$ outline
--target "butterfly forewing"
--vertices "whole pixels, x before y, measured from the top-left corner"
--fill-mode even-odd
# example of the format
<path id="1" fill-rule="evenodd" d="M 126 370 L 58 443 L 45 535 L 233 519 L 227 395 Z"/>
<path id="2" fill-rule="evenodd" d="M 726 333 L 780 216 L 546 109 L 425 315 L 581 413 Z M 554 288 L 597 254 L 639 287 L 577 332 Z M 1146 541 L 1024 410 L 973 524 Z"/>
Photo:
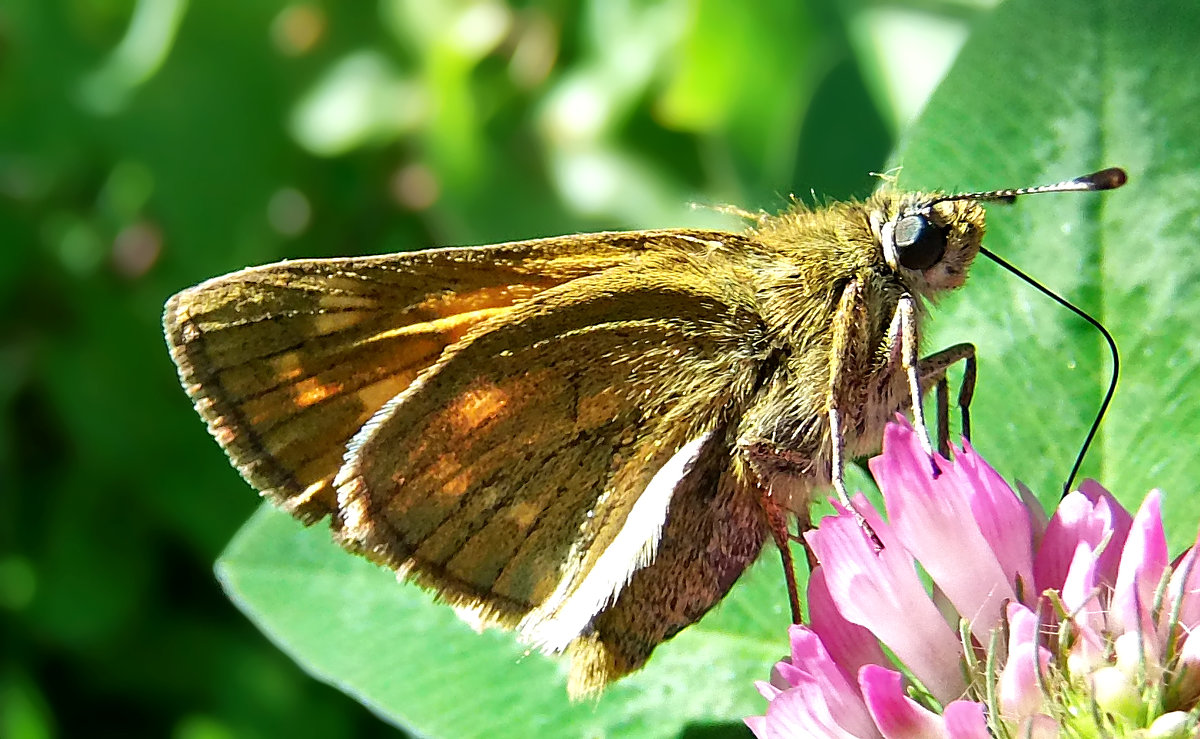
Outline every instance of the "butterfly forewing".
<path id="1" fill-rule="evenodd" d="M 212 280 L 175 295 L 165 306 L 165 331 L 184 386 L 214 435 L 250 483 L 298 517 L 311 522 L 333 511 L 336 505 L 330 482 L 342 462 L 347 441 L 389 399 L 397 395 L 473 326 L 497 318 L 512 305 L 546 288 L 637 259 L 640 254 L 664 249 L 693 248 L 721 235 L 702 231 L 650 231 L 613 234 L 592 234 L 481 247 L 443 249 L 377 257 L 294 261 L 248 269 Z"/>
<path id="2" fill-rule="evenodd" d="M 379 257 L 326 260 L 301 260 L 249 269 L 212 280 L 174 296 L 168 303 L 163 322 L 184 385 L 215 436 L 250 483 L 302 519 L 313 521 L 334 510 L 335 502 L 329 483 L 342 462 L 346 442 L 386 401 L 402 391 L 465 332 L 545 288 L 628 260 L 630 245 L 590 235 L 573 239 L 524 242 L 487 247 L 447 249 Z"/>

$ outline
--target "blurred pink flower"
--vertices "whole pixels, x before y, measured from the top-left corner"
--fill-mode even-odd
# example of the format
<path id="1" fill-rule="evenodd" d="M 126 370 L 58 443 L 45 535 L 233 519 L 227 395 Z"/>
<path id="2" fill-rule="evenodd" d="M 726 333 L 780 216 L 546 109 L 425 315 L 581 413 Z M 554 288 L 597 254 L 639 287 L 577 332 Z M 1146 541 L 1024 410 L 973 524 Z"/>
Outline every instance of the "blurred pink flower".
<path id="1" fill-rule="evenodd" d="M 758 688 L 769 702 L 765 714 L 745 720 L 757 737 L 847 737 L 986 739 L 990 737 L 1126 736 L 1183 737 L 1195 735 L 1200 717 L 1200 640 L 1188 636 L 1200 622 L 1200 572 L 1193 547 L 1173 563 L 1168 559 L 1158 491 L 1151 491 L 1133 517 L 1101 486 L 1089 480 L 1063 499 L 1049 521 L 1031 496 L 1018 496 L 966 443 L 933 480 L 927 458 L 910 426 L 904 420 L 887 428 L 883 453 L 869 464 L 884 496 L 887 523 L 860 494 L 852 502 L 883 546 L 881 550 L 847 510 L 826 518 L 805 537 L 820 561 L 808 584 L 809 624 L 790 627 L 791 653 Z"/>

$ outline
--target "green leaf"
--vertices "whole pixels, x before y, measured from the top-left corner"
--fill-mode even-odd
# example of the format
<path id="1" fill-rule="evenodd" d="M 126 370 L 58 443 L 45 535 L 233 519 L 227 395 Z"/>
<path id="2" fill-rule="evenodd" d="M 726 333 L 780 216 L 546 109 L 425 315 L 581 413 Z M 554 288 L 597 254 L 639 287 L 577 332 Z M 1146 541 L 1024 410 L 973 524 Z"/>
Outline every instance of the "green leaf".
<path id="1" fill-rule="evenodd" d="M 1194 41 L 1200 29 L 1200 5 L 1106 0 L 1102 2 L 1015 2 L 1004 5 L 975 35 L 900 150 L 901 186 L 975 190 L 1040 184 L 1070 178 L 1108 166 L 1126 167 L 1130 184 L 1116 192 L 1028 196 L 1011 206 L 989 206 L 987 246 L 1103 322 L 1116 338 L 1124 360 L 1119 391 L 1084 469 L 1132 506 L 1153 486 L 1166 491 L 1166 517 L 1178 546 L 1193 540 L 1199 506 L 1190 466 L 1200 415 L 1200 355 L 1194 318 L 1200 311 L 1200 261 L 1197 257 L 1200 180 L 1195 122 L 1200 120 L 1200 71 L 1194 61 Z M 1096 330 L 981 257 L 966 287 L 936 311 L 929 347 L 970 340 L 980 348 L 979 388 L 973 415 L 977 448 L 1007 477 L 1025 480 L 1045 500 L 1056 499 L 1109 380 L 1109 355 Z"/>
<path id="2" fill-rule="evenodd" d="M 1200 11 L 1190 5 L 1077 0 L 1050 3 L 1024 0 L 1007 3 L 980 25 L 898 154 L 904 187 L 971 189 L 1026 185 L 1068 178 L 1111 164 L 1129 169 L 1131 185 L 1113 193 L 1048 195 L 1025 198 L 1012 208 L 990 207 L 987 244 L 1106 322 L 1123 347 L 1126 364 L 1120 392 L 1087 469 L 1132 503 L 1154 484 L 1168 490 L 1168 515 L 1195 514 L 1186 477 L 1200 374 L 1191 318 L 1200 308 L 1200 260 L 1193 259 L 1200 208 L 1194 124 L 1200 117 L 1200 84 L 1191 46 L 1200 28 Z M 617 684 L 599 702 L 572 706 L 565 698 L 564 666 L 535 654 L 526 656 L 507 633 L 474 634 L 426 593 L 394 582 L 391 575 L 337 550 L 321 527 L 305 530 L 282 514 L 263 509 L 246 526 L 217 565 L 226 590 L 263 630 L 318 677 L 339 686 L 391 721 L 430 736 L 668 736 L 705 722 L 731 722 L 764 709 L 752 685 L 786 649 L 784 599 L 776 561 L 766 556 L 712 615 L 659 648 L 647 669 Z M 980 348 L 980 385 L 974 415 L 977 446 L 1004 474 L 1030 482 L 1046 498 L 1054 498 L 1106 383 L 1107 368 L 1101 339 L 1087 326 L 981 258 L 967 288 L 937 310 L 929 346 L 969 340 Z"/>
<path id="3" fill-rule="evenodd" d="M 421 733 L 438 737 L 491 736 L 672 736 L 688 725 L 728 721 L 763 711 L 763 703 L 753 686 L 786 651 L 787 606 L 781 596 L 778 559 L 765 557 L 739 583 L 737 592 L 700 622 L 657 650 L 650 667 L 611 687 L 598 702 L 572 704 L 567 700 L 565 663 L 525 651 L 510 634 L 491 630 L 477 635 L 446 606 L 434 604 L 431 595 L 409 584 L 398 584 L 391 572 L 337 549 L 322 526 L 305 529 L 287 515 L 264 505 L 239 533 L 217 564 L 218 576 L 233 600 L 281 647 L 317 677 L 338 686 L 387 719 Z"/>

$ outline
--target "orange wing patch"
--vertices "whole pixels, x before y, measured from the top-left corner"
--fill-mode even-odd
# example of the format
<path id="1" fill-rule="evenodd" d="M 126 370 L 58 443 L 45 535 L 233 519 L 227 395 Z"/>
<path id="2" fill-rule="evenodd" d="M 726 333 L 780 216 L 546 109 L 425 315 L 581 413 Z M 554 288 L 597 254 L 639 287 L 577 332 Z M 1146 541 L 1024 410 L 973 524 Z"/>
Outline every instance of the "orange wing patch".
<path id="1" fill-rule="evenodd" d="M 510 400 L 510 393 L 486 380 L 480 380 L 475 387 L 470 388 L 452 402 L 447 411 L 448 420 L 457 434 L 466 434 L 503 413 Z"/>

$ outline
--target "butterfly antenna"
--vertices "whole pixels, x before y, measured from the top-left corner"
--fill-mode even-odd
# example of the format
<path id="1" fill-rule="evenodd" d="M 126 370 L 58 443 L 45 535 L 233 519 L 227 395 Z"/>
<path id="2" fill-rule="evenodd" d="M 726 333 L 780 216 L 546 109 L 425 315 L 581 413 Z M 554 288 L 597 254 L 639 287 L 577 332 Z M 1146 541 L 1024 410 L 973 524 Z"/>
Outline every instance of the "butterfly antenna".
<path id="1" fill-rule="evenodd" d="M 947 195 L 937 198 L 934 202 L 961 200 L 993 201 L 1011 203 L 1019 196 L 1033 194 L 1062 192 L 1101 191 L 1119 188 L 1127 182 L 1127 174 L 1122 168 L 1114 167 L 1054 184 L 1026 188 L 1006 189 Z"/>
<path id="2" fill-rule="evenodd" d="M 1089 314 L 1032 278 L 1010 263 L 982 246 L 979 252 L 1056 302 L 1078 315 L 1098 330 L 1107 342 L 1112 358 L 1112 372 L 1107 391 L 1075 460 L 1072 468 L 1063 486 L 1063 496 L 1068 493 L 1113 398 L 1118 384 L 1120 365 L 1119 353 L 1115 340 L 1105 326 Z"/>

